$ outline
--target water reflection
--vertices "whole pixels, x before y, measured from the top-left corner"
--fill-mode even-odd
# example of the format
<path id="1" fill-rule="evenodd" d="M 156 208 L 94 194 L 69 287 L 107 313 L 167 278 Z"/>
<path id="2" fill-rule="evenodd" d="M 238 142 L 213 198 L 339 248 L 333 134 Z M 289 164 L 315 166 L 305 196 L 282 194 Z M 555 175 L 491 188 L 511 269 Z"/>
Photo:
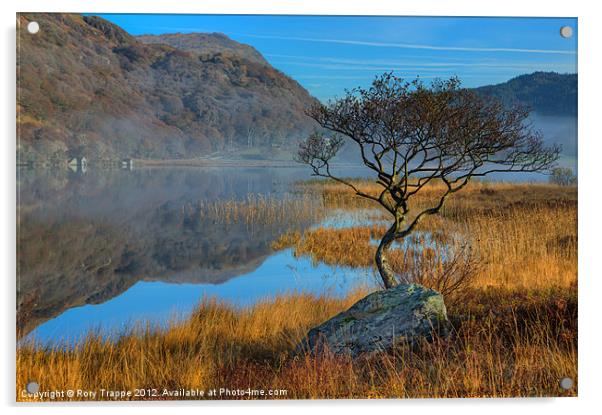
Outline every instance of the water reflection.
<path id="1" fill-rule="evenodd" d="M 296 215 L 290 221 L 270 215 L 269 206 L 258 204 L 250 216 L 252 225 L 241 217 L 235 201 L 247 199 L 250 194 L 293 199 L 299 196 L 291 190 L 291 182 L 309 177 L 305 169 L 275 169 L 257 168 L 236 170 L 164 169 L 76 173 L 49 171 L 19 171 L 17 320 L 19 338 L 30 333 L 47 342 L 78 335 L 99 325 L 105 330 L 121 328 L 129 321 L 151 318 L 163 323 L 172 312 L 186 313 L 205 295 L 214 295 L 242 306 L 287 290 L 300 290 L 318 293 L 331 290 L 341 293 L 366 280 L 365 271 L 338 270 L 323 266 L 312 268 L 306 260 L 292 258 L 288 252 L 273 254 L 270 245 L 280 234 L 292 228 L 301 229 L 312 224 L 310 216 Z M 211 210 L 225 199 L 236 213 L 229 216 Z M 328 282 L 322 277 L 333 273 L 344 278 L 334 277 Z"/>
<path id="2" fill-rule="evenodd" d="M 161 282 L 140 281 L 121 295 L 98 305 L 88 305 L 71 309 L 65 312 L 58 317 L 36 328 L 27 338 L 44 343 L 71 343 L 84 336 L 88 331 L 92 330 L 106 337 L 130 330 L 138 324 L 148 322 L 153 325 L 162 325 L 175 319 L 186 317 L 202 299 L 214 297 L 237 306 L 246 306 L 279 294 L 299 292 L 340 296 L 359 286 L 374 286 L 375 281 L 372 271 L 342 267 L 331 267 L 323 264 L 313 265 L 310 259 L 293 257 L 290 249 L 272 255 L 255 270 L 220 284 L 177 284 Z"/>

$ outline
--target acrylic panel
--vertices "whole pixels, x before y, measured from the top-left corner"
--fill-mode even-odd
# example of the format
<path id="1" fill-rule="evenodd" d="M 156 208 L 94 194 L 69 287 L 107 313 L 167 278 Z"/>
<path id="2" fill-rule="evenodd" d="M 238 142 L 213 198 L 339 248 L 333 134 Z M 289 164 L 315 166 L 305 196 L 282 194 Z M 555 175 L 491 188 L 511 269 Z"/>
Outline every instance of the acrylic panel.
<path id="1" fill-rule="evenodd" d="M 573 396 L 577 395 L 577 18 L 543 18 L 370 16 L 90 14 L 21 13 L 17 15 L 17 303 L 16 400 L 37 402 L 87 400 L 321 399 Z"/>

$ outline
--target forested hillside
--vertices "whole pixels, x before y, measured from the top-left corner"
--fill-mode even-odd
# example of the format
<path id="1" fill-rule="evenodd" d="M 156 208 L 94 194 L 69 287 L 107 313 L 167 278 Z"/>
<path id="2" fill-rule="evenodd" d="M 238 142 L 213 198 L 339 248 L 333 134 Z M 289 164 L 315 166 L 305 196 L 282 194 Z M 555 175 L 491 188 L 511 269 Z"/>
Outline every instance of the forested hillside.
<path id="1" fill-rule="evenodd" d="M 294 142 L 313 128 L 313 121 L 306 117 L 303 110 L 315 101 L 298 83 L 272 67 L 252 48 L 218 34 L 200 34 L 183 38 L 181 43 L 174 41 L 179 38 L 175 34 L 168 43 L 146 43 L 154 40 L 147 38 L 137 39 L 115 25 L 99 17 L 70 14 L 20 14 L 18 32 L 17 92 L 18 150 L 20 161 L 37 160 L 61 160 L 75 156 L 85 156 L 90 160 L 128 157 L 141 158 L 189 158 L 224 150 L 251 147 L 268 148 L 294 146 Z M 27 22 L 36 20 L 40 25 L 40 31 L 33 35 L 26 31 Z"/>

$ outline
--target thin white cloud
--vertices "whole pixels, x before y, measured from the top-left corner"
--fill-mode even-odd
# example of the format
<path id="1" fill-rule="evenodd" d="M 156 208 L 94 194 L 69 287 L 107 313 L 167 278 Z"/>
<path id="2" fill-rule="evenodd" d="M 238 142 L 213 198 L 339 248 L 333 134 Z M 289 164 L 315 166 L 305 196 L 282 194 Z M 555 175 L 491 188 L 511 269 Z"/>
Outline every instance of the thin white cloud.
<path id="1" fill-rule="evenodd" d="M 457 62 L 435 62 L 387 60 L 379 59 L 344 59 L 332 57 L 320 57 L 278 54 L 268 54 L 263 55 L 269 58 L 281 59 L 293 59 L 293 61 L 278 61 L 291 65 L 299 65 L 303 66 L 309 62 L 325 62 L 335 64 L 352 65 L 364 66 L 369 65 L 417 67 L 432 67 L 436 68 L 457 67 L 476 67 L 517 69 L 538 67 L 545 68 L 550 68 L 565 67 L 570 70 L 572 65 L 565 62 L 512 62 L 508 63 L 496 62 L 471 61 Z M 294 59 L 300 61 L 295 63 Z"/>
<path id="2" fill-rule="evenodd" d="M 576 51 L 568 50 L 534 49 L 512 48 L 479 47 L 445 46 L 427 45 L 419 44 L 397 43 L 336 39 L 324 38 L 297 37 L 287 36 L 259 35 L 254 34 L 236 33 L 236 35 L 257 38 L 300 41 L 326 43 L 366 46 L 413 49 L 419 49 L 449 51 L 480 52 L 501 52 L 524 53 L 555 54 L 575 55 Z"/>
<path id="3" fill-rule="evenodd" d="M 550 66 L 543 64 L 532 64 L 527 66 L 513 65 L 489 65 L 469 64 L 463 65 L 449 64 L 441 65 L 415 64 L 411 63 L 405 64 L 396 63 L 376 65 L 346 64 L 340 63 L 323 63 L 288 61 L 272 61 L 272 64 L 278 66 L 282 65 L 315 68 L 325 70 L 348 71 L 413 71 L 426 72 L 447 71 L 457 70 L 459 67 L 466 68 L 478 67 L 482 69 L 493 70 L 519 71 L 530 70 L 540 70 L 546 68 L 550 68 L 556 70 L 565 70 L 569 72 L 573 69 L 571 65 L 556 65 Z"/>
<path id="4" fill-rule="evenodd" d="M 372 81 L 373 77 L 369 76 L 355 77 L 342 77 L 334 75 L 330 76 L 327 75 L 323 76 L 313 76 L 297 75 L 294 79 L 303 80 L 321 79 L 328 80 L 326 79 L 341 80 L 361 80 Z M 411 71 L 394 71 L 397 76 L 409 78 L 432 79 L 438 79 L 450 77 L 450 74 L 443 73 L 424 75 L 420 75 L 412 74 Z M 462 75 L 462 78 L 471 78 L 479 79 L 492 78 L 507 77 L 509 74 L 499 73 L 493 73 L 489 74 L 480 74 Z M 325 87 L 336 88 L 340 88 L 335 84 L 324 84 Z"/>
<path id="5" fill-rule="evenodd" d="M 296 76 L 295 79 L 328 79 L 351 80 L 365 80 L 366 76 L 365 75 L 361 76 L 352 76 L 334 75 L 336 74 L 330 75 L 306 75 L 303 74 Z"/>

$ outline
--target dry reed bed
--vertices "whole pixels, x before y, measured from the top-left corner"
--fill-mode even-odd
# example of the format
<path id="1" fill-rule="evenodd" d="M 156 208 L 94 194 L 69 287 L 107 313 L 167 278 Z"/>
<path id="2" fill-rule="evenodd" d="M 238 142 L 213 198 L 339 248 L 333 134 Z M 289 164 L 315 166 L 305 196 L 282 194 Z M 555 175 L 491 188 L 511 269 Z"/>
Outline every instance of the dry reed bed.
<path id="1" fill-rule="evenodd" d="M 415 348 L 401 347 L 394 351 L 355 361 L 333 356 L 291 356 L 290 352 L 308 329 L 347 308 L 367 292 L 358 291 L 343 299 L 294 294 L 284 296 L 241 310 L 206 299 L 188 320 L 171 324 L 167 330 L 148 330 L 123 336 L 116 343 L 91 336 L 74 350 L 43 348 L 27 343 L 17 350 L 17 398 L 27 382 L 35 378 L 44 389 L 89 388 L 93 389 L 174 388 L 288 389 L 287 398 L 548 396 L 575 395 L 578 390 L 561 391 L 558 379 L 567 376 L 577 380 L 577 322 L 576 189 L 542 185 L 476 184 L 469 187 L 463 196 L 451 199 L 441 217 L 430 218 L 421 225 L 421 230 L 440 233 L 441 242 L 457 233 L 469 238 L 471 249 L 479 259 L 478 271 L 461 290 L 461 301 L 450 301 L 448 312 L 454 328 L 451 336 Z M 383 231 L 381 226 L 341 230 L 319 229 L 285 235 L 278 243 L 325 261 L 344 261 L 347 257 L 369 266 L 372 256 L 369 240 Z M 328 207 L 359 207 L 356 199 L 337 186 L 311 184 Z M 418 249 L 423 241 L 417 240 L 412 248 L 421 255 L 437 259 L 436 253 Z"/>
<path id="2" fill-rule="evenodd" d="M 250 226 L 254 225 L 293 224 L 304 223 L 321 219 L 324 211 L 321 200 L 311 193 L 305 192 L 300 192 L 295 194 L 281 196 L 257 194 L 248 194 L 244 199 L 238 199 L 207 201 L 201 201 L 187 205 L 183 207 L 184 214 L 202 221 L 209 221 L 222 224 L 231 224 L 242 223 Z"/>
<path id="3" fill-rule="evenodd" d="M 65 389 L 69 388 L 127 390 L 142 388 L 175 389 L 180 388 L 287 389 L 287 398 L 435 397 L 529 396 L 574 395 L 575 390 L 564 393 L 559 390 L 558 379 L 568 375 L 576 380 L 576 297 L 561 289 L 544 293 L 525 293 L 518 298 L 500 290 L 491 289 L 474 293 L 480 300 L 465 303 L 451 315 L 455 330 L 449 338 L 423 344 L 418 348 L 401 347 L 395 351 L 356 361 L 328 355 L 313 357 L 307 355 L 292 357 L 290 352 L 308 329 L 349 306 L 365 293 L 357 292 L 342 300 L 291 294 L 241 311 L 213 301 L 204 301 L 189 320 L 174 324 L 166 331 L 147 330 L 144 334 L 123 336 L 116 344 L 91 336 L 76 351 L 47 350 L 24 346 L 17 353 L 17 395 L 29 380 L 34 379 L 45 389 Z"/>
<path id="4" fill-rule="evenodd" d="M 427 256 L 438 255 L 441 259 L 445 250 L 469 247 L 473 257 L 478 259 L 481 265 L 473 281 L 474 287 L 493 286 L 509 289 L 528 287 L 569 286 L 577 280 L 577 215 L 576 188 L 566 188 L 545 184 L 515 184 L 503 183 L 487 184 L 478 182 L 449 199 L 441 215 L 429 217 L 418 226 L 417 231 L 427 232 L 437 244 L 425 248 L 424 238 L 412 236 L 406 241 L 409 252 Z M 372 265 L 376 247 L 370 240 L 379 239 L 386 230 L 386 225 L 339 229 L 321 228 L 307 230 L 302 234 L 297 231 L 282 235 L 273 245 L 276 250 L 292 246 L 296 255 L 307 255 L 316 261 L 337 264 L 366 267 Z M 329 200 L 327 206 L 340 208 L 346 204 L 355 208 L 360 205 L 349 201 L 362 200 L 341 185 L 311 183 L 315 191 L 322 191 L 322 200 Z M 404 272 L 416 266 L 416 255 L 410 255 L 400 250 L 391 252 L 391 261 L 398 272 Z M 416 200 L 417 210 L 432 203 L 440 192 L 440 185 L 426 187 L 424 193 Z M 375 193 L 379 186 L 358 181 L 364 191 Z M 375 202 L 368 201 L 372 208 Z"/>

